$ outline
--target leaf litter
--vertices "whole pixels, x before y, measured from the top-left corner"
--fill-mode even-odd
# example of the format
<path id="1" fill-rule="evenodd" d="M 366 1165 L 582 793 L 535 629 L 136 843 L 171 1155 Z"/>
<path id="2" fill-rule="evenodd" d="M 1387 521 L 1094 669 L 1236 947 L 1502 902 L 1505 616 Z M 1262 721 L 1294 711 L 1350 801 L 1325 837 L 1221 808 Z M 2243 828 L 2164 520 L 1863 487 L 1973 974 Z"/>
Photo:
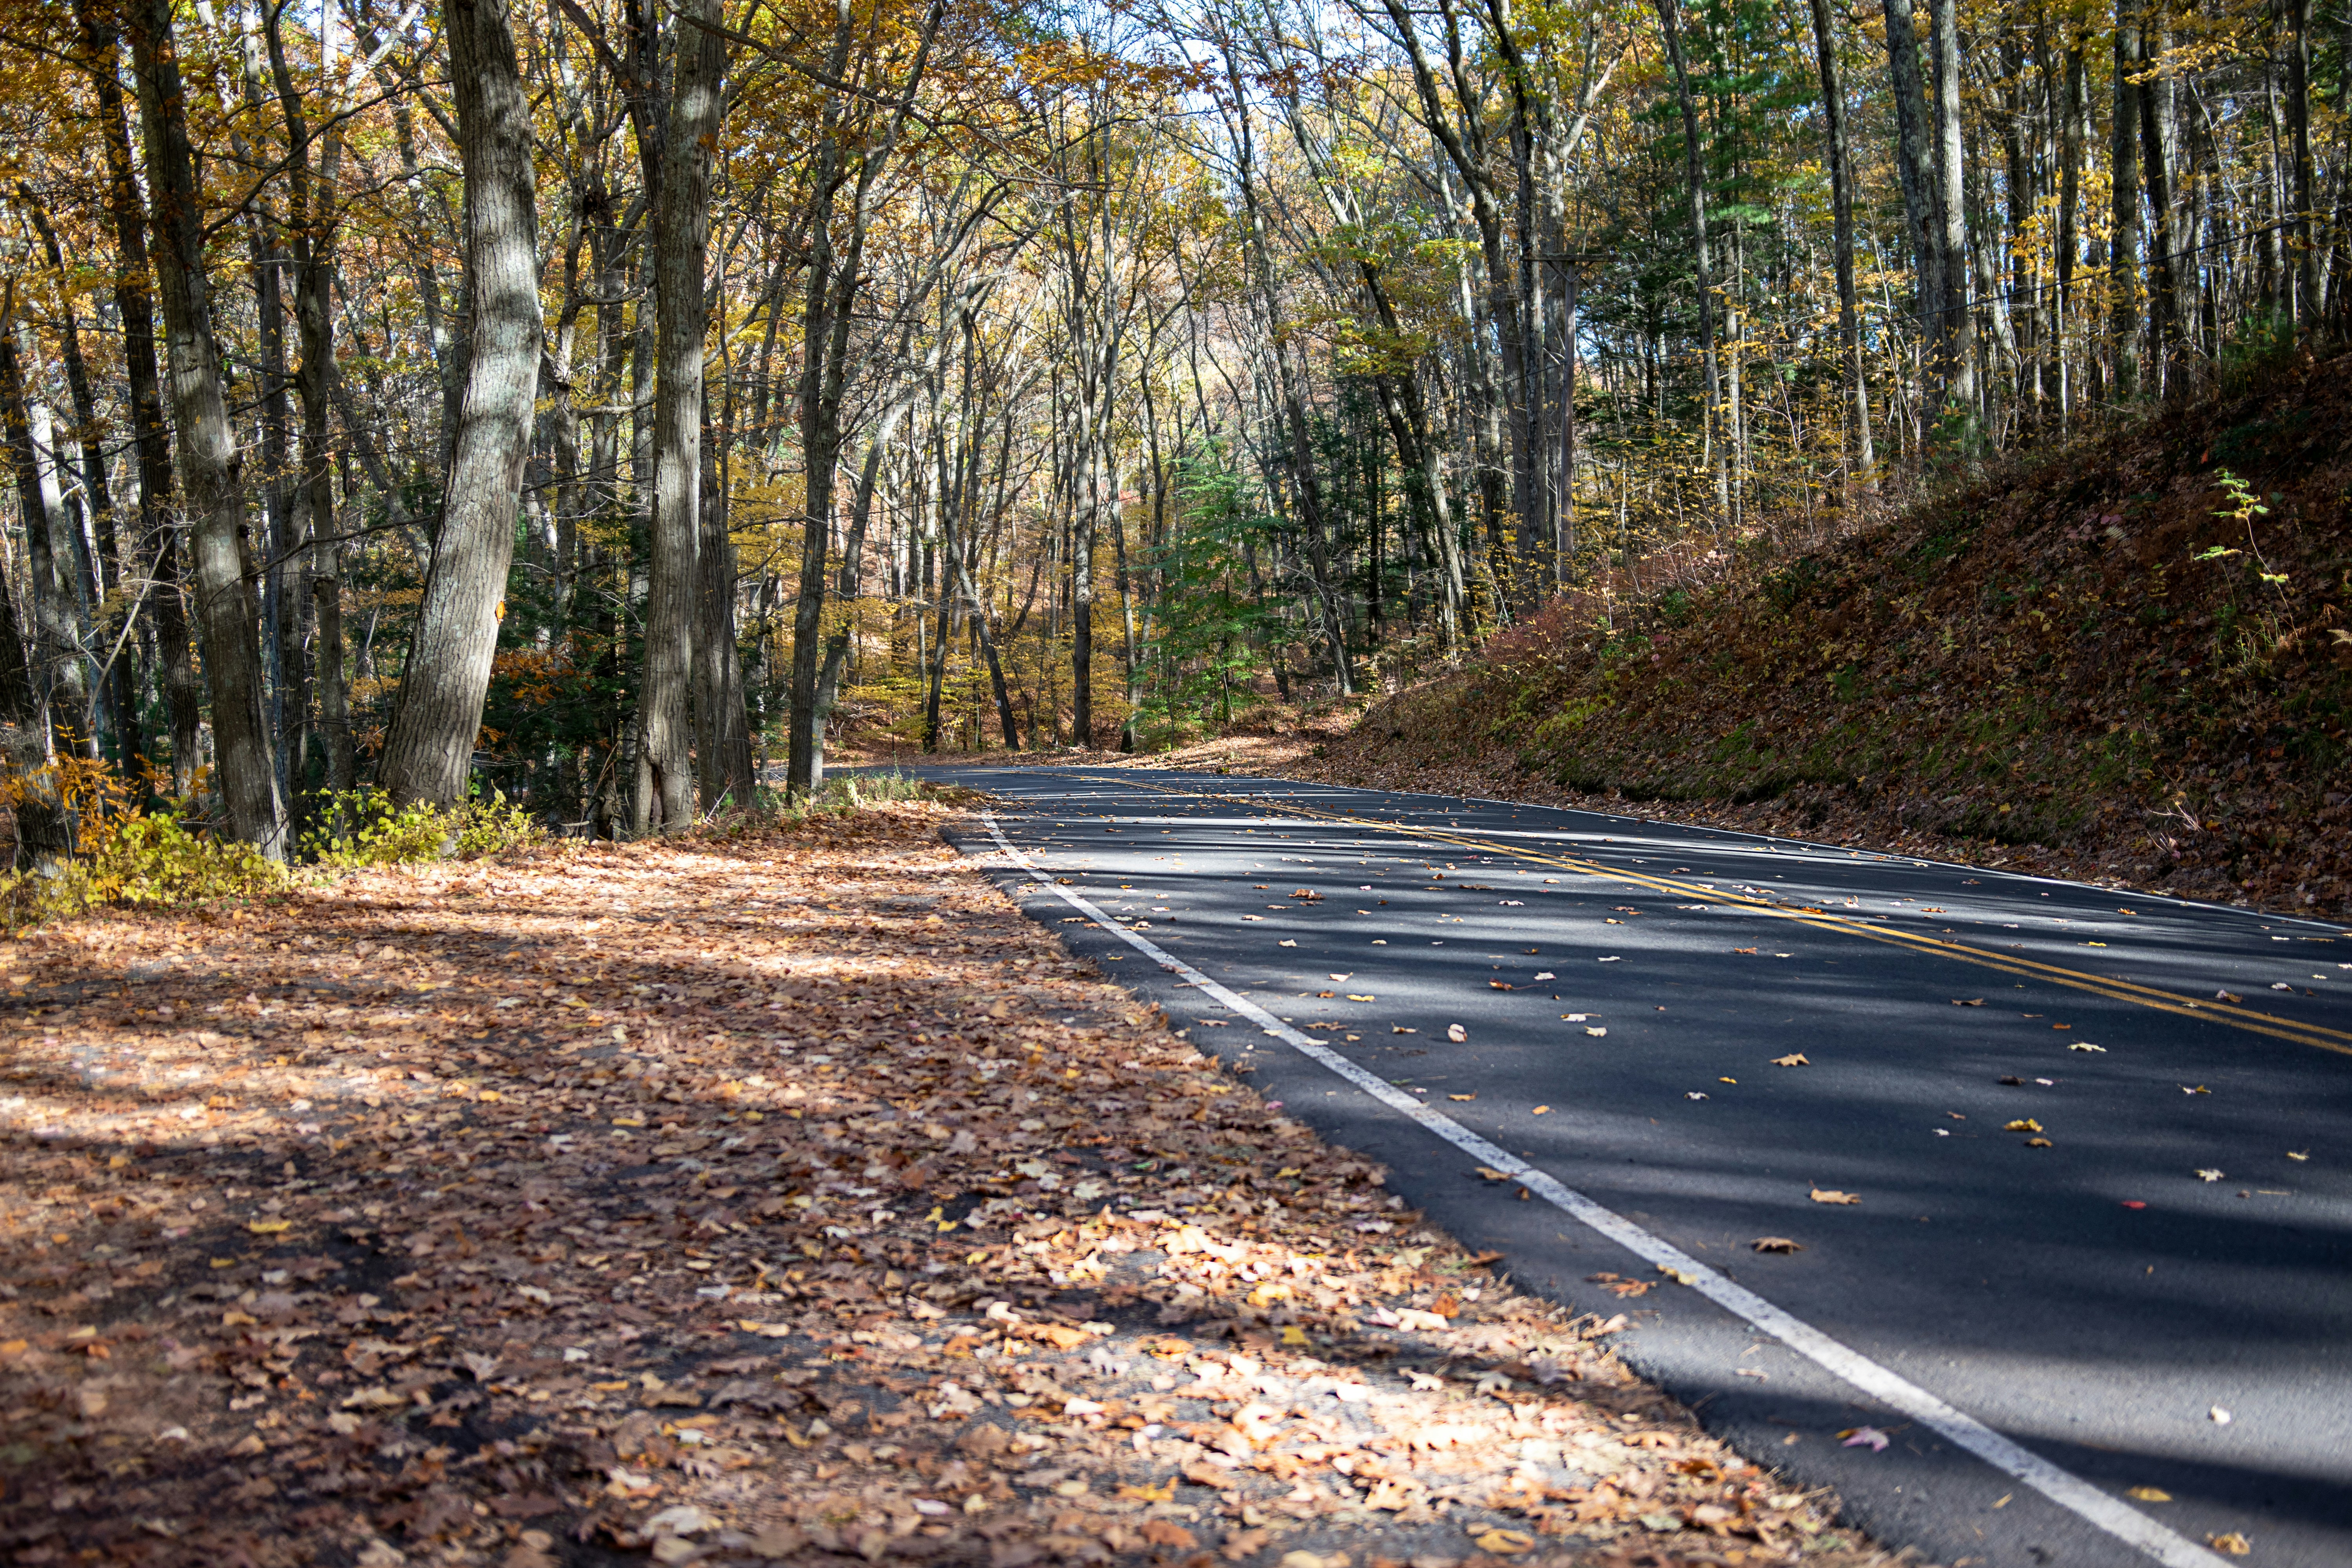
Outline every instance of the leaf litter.
<path id="1" fill-rule="evenodd" d="M 5 947 L 20 1005 L 0 1028 L 1 1542 L 18 1563 L 474 1563 L 541 1568 L 582 1550 L 660 1563 L 1103 1562 L 1447 1564 L 1501 1557 L 1633 1564 L 1888 1561 L 1836 1520 L 1837 1503 L 1743 1462 L 1626 1369 L 1609 1346 L 1624 1325 L 1522 1295 L 1386 1192 L 1381 1169 L 1278 1114 L 1024 916 L 937 838 L 950 808 L 909 801 L 838 818 L 636 846 L 557 845 L 494 861 L 367 873 L 250 908 L 84 920 Z"/>

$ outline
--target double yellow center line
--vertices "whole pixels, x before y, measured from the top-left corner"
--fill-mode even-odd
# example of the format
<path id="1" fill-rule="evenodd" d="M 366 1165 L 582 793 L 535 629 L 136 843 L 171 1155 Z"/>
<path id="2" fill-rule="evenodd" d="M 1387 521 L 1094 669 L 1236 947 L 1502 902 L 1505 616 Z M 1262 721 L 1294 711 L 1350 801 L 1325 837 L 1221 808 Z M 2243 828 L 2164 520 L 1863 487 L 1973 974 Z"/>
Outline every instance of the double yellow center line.
<path id="1" fill-rule="evenodd" d="M 1165 795 L 1186 795 L 1352 828 L 1402 835 L 1608 879 L 1696 901 L 1753 910 L 1814 928 L 2084 992 L 2161 1012 L 2352 1056 L 2352 1033 L 2296 1022 L 2221 999 L 2202 1000 L 2125 980 L 2000 953 L 1809 907 L 1721 891 L 1698 883 L 1629 870 L 1577 857 L 1494 842 L 1470 834 L 1389 820 L 1331 813 L 1258 795 L 1234 795 L 1138 783 L 1137 787 Z"/>

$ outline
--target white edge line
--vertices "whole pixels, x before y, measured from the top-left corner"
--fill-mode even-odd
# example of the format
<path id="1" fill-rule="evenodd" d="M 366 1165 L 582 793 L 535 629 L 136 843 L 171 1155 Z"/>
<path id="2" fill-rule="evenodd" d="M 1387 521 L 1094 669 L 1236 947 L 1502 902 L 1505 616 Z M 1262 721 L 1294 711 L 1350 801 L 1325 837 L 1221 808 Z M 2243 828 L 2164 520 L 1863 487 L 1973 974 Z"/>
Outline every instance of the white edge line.
<path id="1" fill-rule="evenodd" d="M 1957 1446 L 2168 1568 L 2222 1568 L 2221 1559 L 1808 1324 L 1640 1226 L 1491 1142 L 1280 1020 L 1116 921 L 1086 899 L 1055 882 L 1007 841 L 992 811 L 981 816 L 1001 851 L 1058 898 L 1160 964 L 1328 1069 L 1654 1266 L 1677 1271 L 1692 1289 L 1843 1381 L 1936 1431 Z"/>

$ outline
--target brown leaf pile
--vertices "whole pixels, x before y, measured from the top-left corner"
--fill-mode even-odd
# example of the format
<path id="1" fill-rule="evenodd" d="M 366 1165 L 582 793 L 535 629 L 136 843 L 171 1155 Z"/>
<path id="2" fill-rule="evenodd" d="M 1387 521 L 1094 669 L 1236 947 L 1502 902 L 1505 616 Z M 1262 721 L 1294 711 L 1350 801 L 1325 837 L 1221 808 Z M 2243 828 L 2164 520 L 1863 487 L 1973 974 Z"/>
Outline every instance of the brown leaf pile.
<path id="1" fill-rule="evenodd" d="M 0 1055 L 0 1545 L 16 1563 L 549 1563 L 568 1561 L 1033 1563 L 1152 1557 L 1318 1568 L 1557 1554 L 1629 1564 L 1878 1561 L 1833 1522 L 1834 1500 L 1790 1489 L 1718 1447 L 1610 1354 L 1618 1327 L 1522 1297 L 1401 1206 L 1376 1169 L 1266 1108 L 1029 921 L 937 840 L 944 807 L 911 804 L 727 839 L 619 847 L 565 845 L 504 862 L 362 875 L 268 905 L 193 918 L 107 918 L 39 934 L 0 953 L 13 1001 Z"/>

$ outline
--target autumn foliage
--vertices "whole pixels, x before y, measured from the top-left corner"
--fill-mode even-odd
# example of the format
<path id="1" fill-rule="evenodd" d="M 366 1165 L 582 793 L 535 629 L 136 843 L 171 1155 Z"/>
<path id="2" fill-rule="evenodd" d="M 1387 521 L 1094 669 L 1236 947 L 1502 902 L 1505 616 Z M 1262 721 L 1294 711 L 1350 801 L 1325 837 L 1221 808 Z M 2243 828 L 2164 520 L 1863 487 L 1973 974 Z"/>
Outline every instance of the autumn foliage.
<path id="1" fill-rule="evenodd" d="M 1492 645 L 1483 660 L 1379 705 L 1308 769 L 1368 783 L 1486 780 L 1488 793 L 1594 796 L 1775 829 L 1946 847 L 1954 855 L 2048 864 L 2192 895 L 2341 912 L 2352 900 L 2346 725 L 2352 708 L 2352 523 L 2346 518 L 2352 402 L 2343 358 L 2295 361 L 2240 395 L 2168 410 L 2121 434 L 2034 453 L 1825 547 L 1696 581 L 1659 571 L 1634 602 L 1565 601 Z"/>

